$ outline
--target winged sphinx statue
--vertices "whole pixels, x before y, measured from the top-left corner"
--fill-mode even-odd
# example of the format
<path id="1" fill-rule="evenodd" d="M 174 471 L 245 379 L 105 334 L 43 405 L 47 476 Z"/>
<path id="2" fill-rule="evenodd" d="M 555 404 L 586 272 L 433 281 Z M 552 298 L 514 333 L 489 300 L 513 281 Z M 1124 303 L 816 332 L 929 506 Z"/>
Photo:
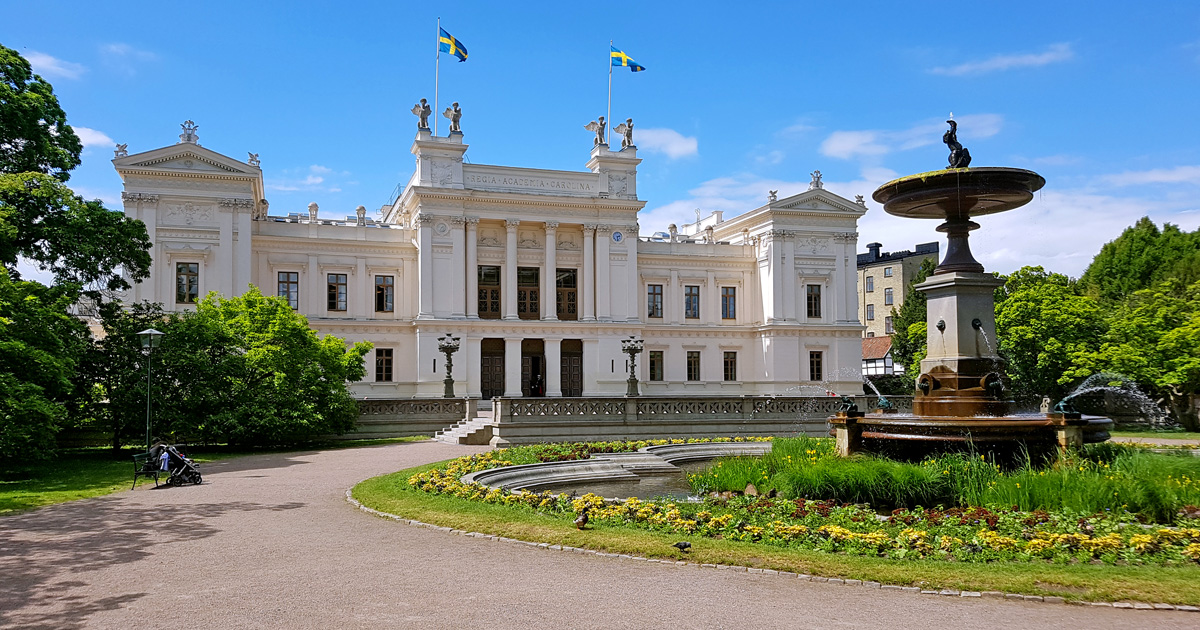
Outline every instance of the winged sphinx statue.
<path id="1" fill-rule="evenodd" d="M 631 118 L 627 118 L 626 122 L 618 125 L 613 130 L 622 136 L 621 149 L 635 147 L 633 140 L 633 122 Z"/>
<path id="2" fill-rule="evenodd" d="M 428 104 L 426 99 L 422 98 L 418 104 L 414 105 L 411 111 L 413 114 L 419 117 L 418 128 L 420 130 L 429 130 L 428 118 L 432 113 L 432 107 Z"/>
<path id="3" fill-rule="evenodd" d="M 600 115 L 598 121 L 593 121 L 585 125 L 585 129 L 595 133 L 594 145 L 600 145 L 607 144 L 605 134 L 607 124 L 604 117 Z"/>

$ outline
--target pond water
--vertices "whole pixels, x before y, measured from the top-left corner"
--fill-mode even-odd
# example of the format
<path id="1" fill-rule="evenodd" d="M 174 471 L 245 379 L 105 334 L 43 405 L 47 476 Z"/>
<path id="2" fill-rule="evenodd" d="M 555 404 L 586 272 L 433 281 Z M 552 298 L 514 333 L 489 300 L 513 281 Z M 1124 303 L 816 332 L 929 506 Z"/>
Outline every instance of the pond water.
<path id="1" fill-rule="evenodd" d="M 549 490 L 555 493 L 574 494 L 581 497 L 589 492 L 605 498 L 626 498 L 635 497 L 639 499 L 665 498 L 682 501 L 697 498 L 687 479 L 687 474 L 701 470 L 708 466 L 708 461 L 697 461 L 678 464 L 681 472 L 674 474 L 643 475 L 636 480 L 619 480 L 576 483 L 543 487 L 538 490 Z"/>

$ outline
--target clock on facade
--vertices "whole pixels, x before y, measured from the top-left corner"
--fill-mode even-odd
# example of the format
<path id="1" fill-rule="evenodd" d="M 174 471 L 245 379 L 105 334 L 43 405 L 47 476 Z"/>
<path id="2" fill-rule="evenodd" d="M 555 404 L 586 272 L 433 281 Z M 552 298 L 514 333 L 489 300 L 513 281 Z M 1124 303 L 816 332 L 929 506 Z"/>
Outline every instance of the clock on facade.
<path id="1" fill-rule="evenodd" d="M 615 243 L 619 243 L 623 241 L 623 233 L 619 231 L 614 231 L 612 234 L 612 239 Z"/>

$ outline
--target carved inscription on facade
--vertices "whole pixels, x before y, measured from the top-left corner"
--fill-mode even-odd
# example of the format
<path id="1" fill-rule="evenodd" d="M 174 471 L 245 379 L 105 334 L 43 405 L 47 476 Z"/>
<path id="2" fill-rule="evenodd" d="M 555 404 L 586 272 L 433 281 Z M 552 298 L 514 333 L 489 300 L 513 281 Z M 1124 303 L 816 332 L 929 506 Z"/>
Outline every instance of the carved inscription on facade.
<path id="1" fill-rule="evenodd" d="M 552 190 L 590 192 L 595 188 L 591 182 L 587 182 L 531 177 L 504 176 L 481 174 L 466 174 L 465 183 L 469 186 L 494 186 L 512 188 L 524 188 L 542 190 Z"/>

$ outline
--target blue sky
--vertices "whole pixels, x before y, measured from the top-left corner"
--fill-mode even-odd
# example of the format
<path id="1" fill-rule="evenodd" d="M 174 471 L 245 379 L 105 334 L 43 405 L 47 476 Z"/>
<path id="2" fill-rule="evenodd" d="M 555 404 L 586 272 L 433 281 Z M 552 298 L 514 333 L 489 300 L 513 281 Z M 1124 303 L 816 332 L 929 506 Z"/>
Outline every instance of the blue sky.
<path id="1" fill-rule="evenodd" d="M 1200 2 L 1157 2 L 1152 10 L 1116 2 L 902 3 L 432 3 L 95 3 L 5 1 L 0 42 L 23 53 L 54 86 L 70 121 L 85 140 L 84 161 L 70 182 L 78 192 L 119 207 L 120 182 L 109 162 L 115 141 L 137 153 L 177 142 L 180 121 L 196 120 L 202 145 L 238 159 L 259 152 L 273 213 L 301 212 L 314 200 L 328 218 L 352 215 L 357 204 L 377 210 L 412 172 L 413 102 L 433 96 L 436 19 L 469 49 L 468 62 L 442 56 L 440 106 L 460 101 L 469 160 L 479 163 L 582 171 L 592 144 L 584 125 L 606 111 L 608 40 L 648 68 L 640 74 L 614 68 L 612 118 L 635 119 L 640 158 L 638 195 L 648 203 L 640 219 L 643 235 L 718 209 L 730 217 L 762 204 L 771 188 L 784 196 L 807 190 L 811 170 L 822 170 L 827 189 L 851 199 L 896 176 L 945 167 L 947 151 L 939 140 L 952 111 L 976 166 L 1009 166 L 1036 169 L 1049 183 L 1031 205 L 1011 213 L 980 218 L 972 249 L 989 270 L 1009 272 L 1027 263 L 1078 276 L 1101 245 L 1143 215 L 1196 230 L 1200 214 Z M 859 248 L 878 240 L 888 252 L 939 238 L 933 221 L 896 220 L 871 201 L 859 227 Z"/>

